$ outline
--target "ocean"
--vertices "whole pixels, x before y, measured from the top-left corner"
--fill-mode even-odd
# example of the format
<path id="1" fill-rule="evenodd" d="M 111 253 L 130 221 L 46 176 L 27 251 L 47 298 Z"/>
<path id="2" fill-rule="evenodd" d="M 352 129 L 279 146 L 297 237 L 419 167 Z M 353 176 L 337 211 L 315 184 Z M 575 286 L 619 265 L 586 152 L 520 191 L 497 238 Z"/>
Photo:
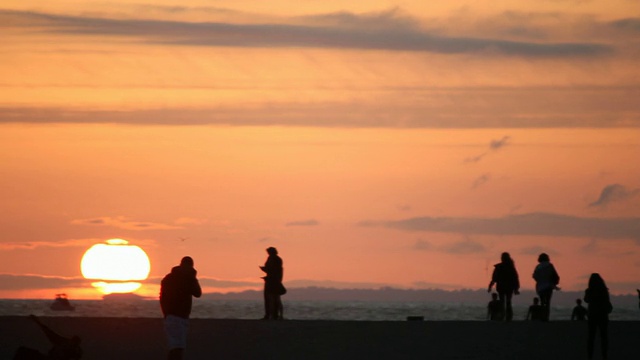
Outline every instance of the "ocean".
<path id="1" fill-rule="evenodd" d="M 284 299 L 284 319 L 301 320 L 387 321 L 404 321 L 409 316 L 423 316 L 425 321 L 486 321 L 487 308 L 483 305 L 460 303 L 407 302 L 377 301 L 304 301 L 300 300 L 288 301 Z M 32 314 L 39 316 L 106 317 L 133 317 L 156 318 L 161 316 L 158 300 L 142 300 L 138 299 L 126 300 L 75 300 L 71 303 L 76 306 L 75 311 L 54 311 L 49 308 L 51 300 L 6 300 L 0 300 L 0 316 L 25 316 Z M 195 299 L 191 318 L 238 319 L 260 319 L 264 312 L 263 302 L 256 300 L 207 300 Z M 636 306 L 615 307 L 609 319 L 621 321 L 640 321 L 640 310 Z M 551 320 L 570 320 L 572 306 L 552 306 Z M 514 304 L 514 321 L 525 320 L 528 305 Z"/>

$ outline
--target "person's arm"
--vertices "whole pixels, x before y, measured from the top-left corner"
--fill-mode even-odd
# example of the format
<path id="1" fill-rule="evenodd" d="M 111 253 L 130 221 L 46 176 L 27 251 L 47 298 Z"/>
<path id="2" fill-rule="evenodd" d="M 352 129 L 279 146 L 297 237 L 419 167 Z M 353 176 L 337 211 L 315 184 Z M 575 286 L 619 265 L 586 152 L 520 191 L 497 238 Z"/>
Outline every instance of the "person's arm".
<path id="1" fill-rule="evenodd" d="M 576 307 L 575 306 L 572 312 L 571 319 L 572 321 L 576 319 L 577 315 L 578 308 Z"/>
<path id="2" fill-rule="evenodd" d="M 496 284 L 497 276 L 496 271 L 497 273 L 497 268 L 493 268 L 495 269 L 493 270 L 491 280 L 488 286 L 488 292 L 491 292 L 491 290 L 494 284 Z"/>
<path id="3" fill-rule="evenodd" d="M 196 276 L 197 272 L 194 268 L 193 280 L 192 287 L 192 296 L 196 297 L 197 298 L 201 297 L 202 293 L 202 290 L 198 280 Z"/>
<path id="4" fill-rule="evenodd" d="M 532 313 L 532 309 L 531 306 L 530 306 L 527 313 L 525 320 L 530 320 L 530 317 Z"/>

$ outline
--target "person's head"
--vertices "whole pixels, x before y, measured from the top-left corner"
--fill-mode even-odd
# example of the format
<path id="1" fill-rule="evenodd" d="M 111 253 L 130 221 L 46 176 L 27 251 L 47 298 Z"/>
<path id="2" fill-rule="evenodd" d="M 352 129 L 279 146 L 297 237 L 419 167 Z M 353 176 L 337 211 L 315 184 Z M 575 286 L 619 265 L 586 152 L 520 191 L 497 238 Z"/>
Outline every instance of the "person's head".
<path id="1" fill-rule="evenodd" d="M 550 260 L 549 255 L 545 253 L 541 253 L 538 258 L 538 261 L 539 263 L 544 262 L 549 262 Z"/>
<path id="2" fill-rule="evenodd" d="M 493 300 L 497 300 L 498 298 L 498 294 L 496 293 L 492 293 L 492 295 L 491 295 Z"/>
<path id="3" fill-rule="evenodd" d="M 589 289 L 602 290 L 606 290 L 607 288 L 605 283 L 603 279 L 600 275 L 599 273 L 592 273 L 589 279 L 588 285 Z"/>
<path id="4" fill-rule="evenodd" d="M 534 305 L 538 305 L 539 303 L 539 299 L 538 297 L 534 297 L 533 299 L 533 303 Z"/>
<path id="5" fill-rule="evenodd" d="M 277 255 L 278 253 L 277 249 L 274 247 L 270 247 L 266 249 L 266 250 L 269 255 Z"/>
<path id="6" fill-rule="evenodd" d="M 580 299 L 576 299 L 576 301 L 577 305 L 581 305 L 582 304 L 582 300 Z"/>
<path id="7" fill-rule="evenodd" d="M 181 259 L 180 266 L 193 268 L 194 266 L 194 262 L 192 258 L 188 256 L 186 256 Z"/>
<path id="8" fill-rule="evenodd" d="M 509 253 L 507 252 L 503 252 L 501 255 L 501 262 L 504 263 L 508 263 L 512 264 L 513 262 L 512 258 L 511 258 Z"/>

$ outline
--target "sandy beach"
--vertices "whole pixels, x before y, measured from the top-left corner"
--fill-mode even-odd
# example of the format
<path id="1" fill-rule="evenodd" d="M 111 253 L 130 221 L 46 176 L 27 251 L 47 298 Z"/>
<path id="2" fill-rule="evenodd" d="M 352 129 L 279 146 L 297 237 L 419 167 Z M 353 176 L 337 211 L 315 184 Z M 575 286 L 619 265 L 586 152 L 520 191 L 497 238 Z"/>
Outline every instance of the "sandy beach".
<path id="1" fill-rule="evenodd" d="M 186 359 L 433 359 L 564 359 L 586 359 L 586 323 L 563 321 L 544 323 L 518 321 L 510 323 L 502 323 L 471 321 L 400 321 L 396 322 L 338 321 L 306 321 L 288 320 L 271 322 L 255 320 L 192 319 Z M 87 318 L 43 317 L 42 321 L 63 335 L 79 334 L 83 340 L 84 358 L 94 360 L 133 359 L 164 359 L 166 350 L 162 321 L 158 318 Z M 18 345 L 26 345 L 45 351 L 48 347 L 48 342 L 37 326 L 26 317 L 0 317 L 0 359 L 10 359 Z M 633 359 L 638 351 L 637 337 L 640 332 L 640 322 L 630 321 L 610 322 L 610 359 Z M 599 344 L 595 350 L 599 354 Z"/>

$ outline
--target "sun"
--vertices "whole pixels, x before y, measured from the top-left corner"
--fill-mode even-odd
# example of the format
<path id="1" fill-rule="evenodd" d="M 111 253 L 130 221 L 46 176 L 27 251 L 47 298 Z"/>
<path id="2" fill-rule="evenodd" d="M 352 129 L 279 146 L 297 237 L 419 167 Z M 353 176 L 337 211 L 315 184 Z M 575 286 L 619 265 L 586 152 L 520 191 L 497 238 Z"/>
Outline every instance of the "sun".
<path id="1" fill-rule="evenodd" d="M 140 247 L 133 245 L 129 245 L 127 241 L 122 239 L 110 239 L 105 243 L 95 244 L 85 252 L 81 261 L 81 269 L 82 275 L 87 279 L 95 281 L 91 284 L 104 294 L 117 293 L 128 293 L 137 290 L 142 285 L 137 281 L 146 280 L 150 272 L 150 262 L 148 256 Z"/>

